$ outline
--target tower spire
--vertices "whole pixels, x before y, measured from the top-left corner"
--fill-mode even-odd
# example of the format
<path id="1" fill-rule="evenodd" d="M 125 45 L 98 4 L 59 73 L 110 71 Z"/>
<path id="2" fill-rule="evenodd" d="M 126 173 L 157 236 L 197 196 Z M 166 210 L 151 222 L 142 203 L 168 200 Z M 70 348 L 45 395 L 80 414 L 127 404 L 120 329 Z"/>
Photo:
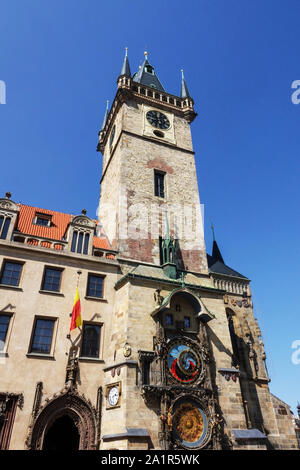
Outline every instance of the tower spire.
<path id="1" fill-rule="evenodd" d="M 215 238 L 214 226 L 212 222 L 211 227 L 213 234 L 213 244 L 212 255 L 213 261 L 214 263 L 218 261 L 219 261 L 224 264 L 225 264 L 221 253 Z"/>
<path id="2" fill-rule="evenodd" d="M 107 100 L 106 110 L 105 113 L 101 129 L 101 131 L 104 130 L 108 117 L 108 108 L 109 100 Z"/>
<path id="3" fill-rule="evenodd" d="M 128 53 L 128 49 L 126 46 L 125 51 L 125 56 L 122 67 L 121 71 L 120 76 L 125 75 L 130 77 L 131 76 L 130 65 L 129 67 Z"/>
<path id="4" fill-rule="evenodd" d="M 189 98 L 191 97 L 185 80 L 184 77 L 183 69 L 181 69 L 182 76 L 181 91 L 181 98 Z"/>
<path id="5" fill-rule="evenodd" d="M 155 72 L 154 67 L 149 63 L 148 58 L 148 52 L 144 50 L 144 62 L 139 68 L 138 72 L 134 73 L 132 78 L 134 82 L 136 82 L 150 87 L 156 89 L 160 91 L 165 91 Z"/>

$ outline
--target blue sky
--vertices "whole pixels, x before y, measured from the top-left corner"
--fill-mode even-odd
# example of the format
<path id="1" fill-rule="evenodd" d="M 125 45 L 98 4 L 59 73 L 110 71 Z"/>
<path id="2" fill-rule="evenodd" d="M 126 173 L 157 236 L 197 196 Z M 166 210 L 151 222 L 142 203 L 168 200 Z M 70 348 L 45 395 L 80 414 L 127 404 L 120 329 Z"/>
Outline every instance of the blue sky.
<path id="1" fill-rule="evenodd" d="M 296 0 L 229 0 L 151 1 L 43 0 L 7 0 L 1 2 L 0 23 L 0 80 L 5 81 L 7 89 L 7 105 L 0 105 L 0 148 L 1 162 L 0 195 L 10 190 L 15 201 L 76 214 L 85 206 L 90 217 L 95 217 L 98 202 L 101 158 L 96 152 L 97 134 L 103 119 L 106 100 L 113 100 L 124 53 L 124 47 L 128 46 L 131 71 L 137 71 L 147 47 L 149 58 L 166 90 L 177 95 L 180 89 L 180 68 L 184 68 L 185 76 L 198 116 L 192 127 L 201 202 L 205 205 L 205 229 L 207 248 L 210 252 L 212 241 L 210 222 L 214 221 L 216 237 L 226 263 L 251 279 L 255 310 L 262 329 L 271 379 L 271 390 L 295 409 L 299 394 L 300 365 L 291 364 L 292 342 L 300 338 L 299 317 L 299 191 L 300 105 L 291 104 L 291 83 L 300 77 L 299 55 L 298 51 L 300 2 Z"/>

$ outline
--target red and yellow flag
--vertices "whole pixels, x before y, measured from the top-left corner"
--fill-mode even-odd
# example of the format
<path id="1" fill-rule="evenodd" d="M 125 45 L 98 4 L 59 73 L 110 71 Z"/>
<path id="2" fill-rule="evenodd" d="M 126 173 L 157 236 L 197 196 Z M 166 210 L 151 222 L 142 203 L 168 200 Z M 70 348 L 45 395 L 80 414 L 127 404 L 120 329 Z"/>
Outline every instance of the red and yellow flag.
<path id="1" fill-rule="evenodd" d="M 70 331 L 82 325 L 81 311 L 81 307 L 79 295 L 78 287 L 76 287 L 75 297 L 73 306 L 71 322 L 70 329 Z"/>

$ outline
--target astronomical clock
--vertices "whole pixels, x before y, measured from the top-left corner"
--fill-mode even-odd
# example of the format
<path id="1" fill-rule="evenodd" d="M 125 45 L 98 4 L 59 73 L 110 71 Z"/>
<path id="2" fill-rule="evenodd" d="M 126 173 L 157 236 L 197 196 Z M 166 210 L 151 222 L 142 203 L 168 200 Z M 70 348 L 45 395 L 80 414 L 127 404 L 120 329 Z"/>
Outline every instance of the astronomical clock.
<path id="1" fill-rule="evenodd" d="M 210 370 L 210 351 L 206 323 L 203 319 L 205 316 L 198 313 L 197 318 L 193 310 L 194 299 L 185 288 L 185 291 L 177 292 L 166 307 L 162 298 L 161 305 L 152 315 L 156 321 L 157 335 L 154 339 L 153 351 L 139 351 L 141 370 L 141 383 L 142 393 L 147 405 L 156 411 L 160 425 L 159 441 L 162 449 L 186 449 L 195 450 L 207 448 L 221 448 L 221 420 L 218 413 L 218 406 L 213 391 Z M 186 317 L 188 311 L 192 321 L 186 322 L 181 320 Z M 172 316 L 173 321 L 164 322 L 166 317 Z M 189 306 L 189 294 L 192 302 Z"/>

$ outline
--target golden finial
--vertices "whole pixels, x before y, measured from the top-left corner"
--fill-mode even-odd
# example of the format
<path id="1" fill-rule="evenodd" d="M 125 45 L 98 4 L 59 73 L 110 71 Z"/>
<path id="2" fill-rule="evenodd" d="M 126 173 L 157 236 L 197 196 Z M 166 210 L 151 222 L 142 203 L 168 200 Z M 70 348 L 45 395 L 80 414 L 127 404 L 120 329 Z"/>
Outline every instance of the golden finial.
<path id="1" fill-rule="evenodd" d="M 148 57 L 148 52 L 146 50 L 144 53 L 146 60 Z"/>

